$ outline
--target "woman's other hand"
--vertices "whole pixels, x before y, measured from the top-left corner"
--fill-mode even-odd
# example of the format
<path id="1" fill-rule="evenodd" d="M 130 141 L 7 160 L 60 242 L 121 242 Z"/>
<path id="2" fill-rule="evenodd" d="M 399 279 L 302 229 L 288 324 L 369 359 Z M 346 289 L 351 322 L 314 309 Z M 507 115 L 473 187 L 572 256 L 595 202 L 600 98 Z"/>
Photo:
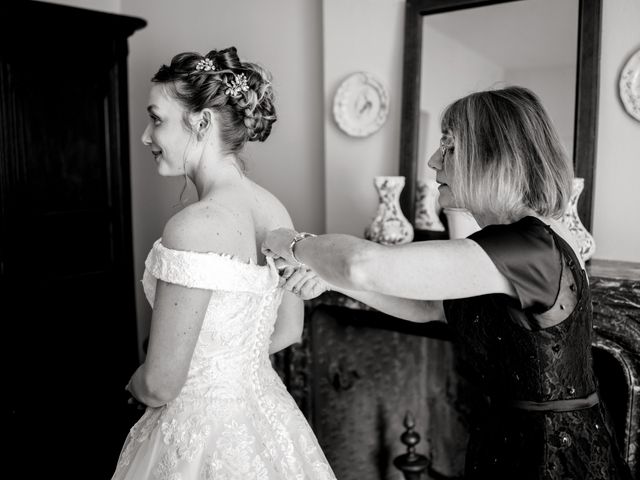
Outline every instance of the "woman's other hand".
<path id="1" fill-rule="evenodd" d="M 323 280 L 312 270 L 307 267 L 295 267 L 288 263 L 283 258 L 279 258 L 274 262 L 280 273 L 280 279 L 279 286 L 295 294 L 303 300 L 309 300 L 315 298 L 330 289 L 329 285 Z"/>

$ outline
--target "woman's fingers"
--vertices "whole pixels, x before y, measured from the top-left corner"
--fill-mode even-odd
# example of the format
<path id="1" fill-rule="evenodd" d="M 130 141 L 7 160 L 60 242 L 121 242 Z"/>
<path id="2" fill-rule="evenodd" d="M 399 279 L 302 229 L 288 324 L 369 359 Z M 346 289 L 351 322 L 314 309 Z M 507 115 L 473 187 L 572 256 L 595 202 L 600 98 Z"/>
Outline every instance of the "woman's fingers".
<path id="1" fill-rule="evenodd" d="M 287 261 L 280 257 L 279 257 L 273 261 L 281 277 L 288 278 L 292 275 L 296 268 L 287 262 Z"/>
<path id="2" fill-rule="evenodd" d="M 309 300 L 317 297 L 325 292 L 330 290 L 329 286 L 323 279 L 318 276 L 315 276 L 303 284 L 299 295 L 303 300 Z"/>
<path id="3" fill-rule="evenodd" d="M 314 298 L 318 296 L 325 291 L 324 284 L 318 277 L 313 277 L 304 282 L 300 288 L 299 296 L 305 300 L 309 300 Z"/>
<path id="4" fill-rule="evenodd" d="M 309 279 L 315 276 L 315 273 L 310 270 L 306 269 L 296 269 L 292 275 L 287 279 L 284 285 L 285 289 L 297 294 L 299 293 L 302 285 Z"/>
<path id="5" fill-rule="evenodd" d="M 295 272 L 296 268 L 288 263 L 280 257 L 273 261 L 277 269 L 280 277 L 278 285 L 279 287 L 283 287 L 285 284 L 287 279 L 289 279 L 294 272 Z"/>

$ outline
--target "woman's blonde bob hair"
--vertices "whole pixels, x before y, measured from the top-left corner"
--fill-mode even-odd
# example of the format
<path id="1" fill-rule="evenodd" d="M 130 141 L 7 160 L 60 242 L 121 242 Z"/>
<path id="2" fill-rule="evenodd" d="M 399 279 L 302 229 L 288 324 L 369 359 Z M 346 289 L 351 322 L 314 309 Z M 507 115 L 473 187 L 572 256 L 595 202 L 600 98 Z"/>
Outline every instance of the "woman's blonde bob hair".
<path id="1" fill-rule="evenodd" d="M 526 88 L 513 86 L 506 88 L 474 93 L 456 101 L 446 108 L 442 117 L 443 144 L 453 147 L 453 173 L 452 190 L 458 204 L 476 214 L 490 214 L 505 222 L 513 221 L 533 212 L 543 216 L 558 218 L 562 216 L 571 193 L 572 169 L 564 149 L 552 124 L 538 97 Z"/>

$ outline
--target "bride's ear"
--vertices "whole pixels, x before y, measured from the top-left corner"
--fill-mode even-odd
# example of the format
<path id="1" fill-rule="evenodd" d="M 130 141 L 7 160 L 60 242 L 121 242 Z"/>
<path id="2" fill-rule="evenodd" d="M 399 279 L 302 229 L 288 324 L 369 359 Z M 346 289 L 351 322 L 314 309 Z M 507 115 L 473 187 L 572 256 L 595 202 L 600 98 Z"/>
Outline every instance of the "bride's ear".
<path id="1" fill-rule="evenodd" d="M 193 129 L 196 133 L 199 141 L 206 137 L 211 130 L 213 125 L 214 119 L 213 113 L 211 109 L 206 108 L 194 115 L 191 121 Z"/>

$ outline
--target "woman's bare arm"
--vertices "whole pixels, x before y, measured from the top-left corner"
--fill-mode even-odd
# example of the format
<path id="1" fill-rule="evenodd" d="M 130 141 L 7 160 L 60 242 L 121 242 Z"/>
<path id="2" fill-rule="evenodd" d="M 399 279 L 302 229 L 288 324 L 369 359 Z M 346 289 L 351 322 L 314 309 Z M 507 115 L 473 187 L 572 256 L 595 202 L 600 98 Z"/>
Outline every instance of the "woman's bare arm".
<path id="1" fill-rule="evenodd" d="M 376 293 L 335 288 L 335 290 L 370 306 L 377 310 L 387 314 L 401 319 L 419 323 L 423 323 L 431 321 L 440 321 L 444 320 L 444 314 L 442 301 L 434 300 L 420 300 L 410 299 Z"/>
<path id="2" fill-rule="evenodd" d="M 311 299 L 316 297 L 328 289 L 334 290 L 368 305 L 380 311 L 402 319 L 420 323 L 445 319 L 441 301 L 421 300 L 410 299 L 370 292 L 345 289 L 331 285 L 319 277 L 316 272 L 304 267 L 296 268 L 279 259 L 276 263 L 280 270 L 282 278 L 281 282 L 284 289 L 295 293 L 304 299 Z"/>
<path id="3" fill-rule="evenodd" d="M 386 246 L 348 235 L 328 234 L 299 241 L 295 247 L 296 258 L 317 272 L 319 276 L 329 283 L 343 289 L 381 293 L 389 296 L 421 300 L 441 300 L 474 296 L 493 293 L 503 293 L 515 297 L 515 292 L 510 282 L 502 275 L 482 248 L 470 239 L 417 242 L 402 245 Z M 280 256 L 286 255 L 287 248 L 282 246 L 290 236 L 287 232 L 277 230 L 268 237 L 265 248 Z"/>

